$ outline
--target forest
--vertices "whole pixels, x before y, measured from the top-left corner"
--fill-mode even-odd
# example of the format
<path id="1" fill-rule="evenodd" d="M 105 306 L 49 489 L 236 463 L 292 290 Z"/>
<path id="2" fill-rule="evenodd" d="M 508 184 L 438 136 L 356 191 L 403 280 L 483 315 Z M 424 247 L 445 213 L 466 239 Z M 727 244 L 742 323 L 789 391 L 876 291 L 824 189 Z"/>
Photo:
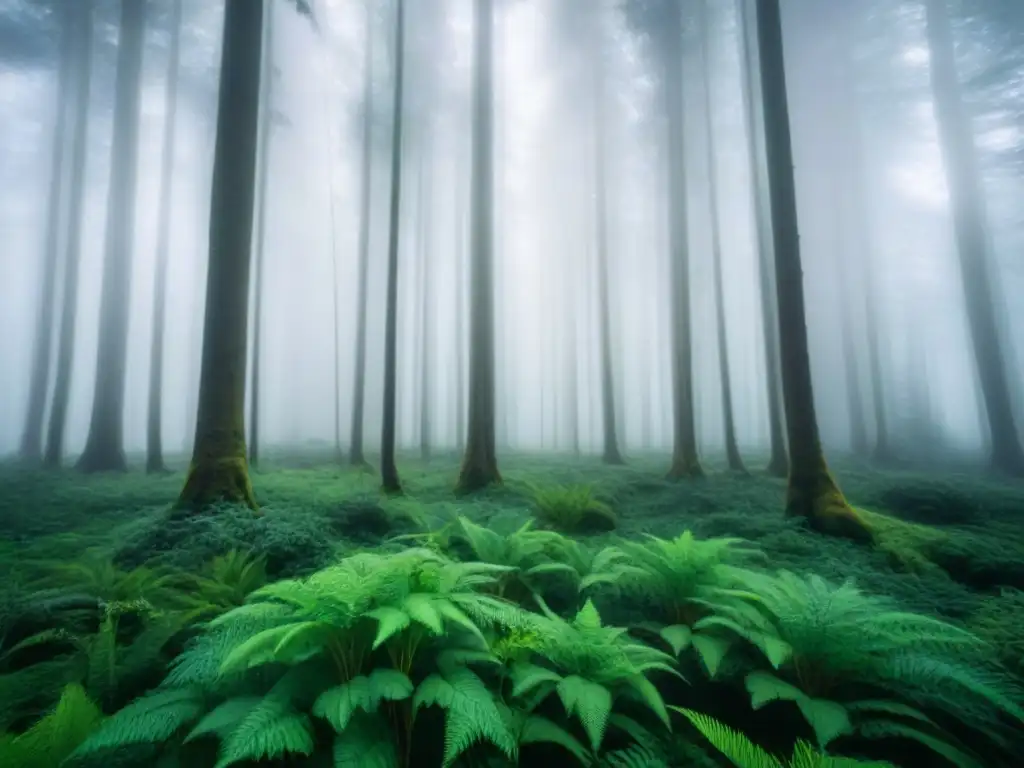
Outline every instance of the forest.
<path id="1" fill-rule="evenodd" d="M 0 612 L 0 768 L 303 766 L 347 768 L 496 768 L 534 764 L 601 768 L 1020 768 L 1024 751 L 1024 180 L 1024 2 L 1003 0 L 0 0 Z"/>

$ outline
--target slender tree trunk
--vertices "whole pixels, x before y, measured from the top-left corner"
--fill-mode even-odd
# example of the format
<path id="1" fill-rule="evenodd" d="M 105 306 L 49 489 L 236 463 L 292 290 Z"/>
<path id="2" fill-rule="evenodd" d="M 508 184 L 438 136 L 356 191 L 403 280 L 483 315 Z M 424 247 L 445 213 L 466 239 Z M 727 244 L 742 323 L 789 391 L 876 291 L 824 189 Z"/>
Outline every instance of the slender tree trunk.
<path id="1" fill-rule="evenodd" d="M 91 421 L 85 448 L 76 465 L 82 472 L 126 471 L 127 465 L 123 444 L 123 419 L 135 211 L 143 45 L 146 3 L 122 0 L 119 38 L 111 168 L 106 227 L 106 244 L 101 291 L 96 374 Z"/>
<path id="2" fill-rule="evenodd" d="M 264 58 L 262 62 L 262 92 L 260 100 L 260 121 L 257 168 L 258 197 L 256 208 L 258 216 L 255 247 L 255 266 L 252 290 L 254 304 L 252 320 L 253 324 L 252 359 L 250 373 L 249 414 L 249 463 L 252 468 L 257 468 L 259 463 L 260 435 L 260 400 L 263 305 L 264 292 L 263 285 L 266 257 L 266 226 L 269 216 L 267 201 L 270 153 L 273 133 L 274 93 L 274 26 L 273 4 L 266 7 L 266 15 L 263 31 Z"/>
<path id="3" fill-rule="evenodd" d="M 987 241 L 983 189 L 971 121 L 964 104 L 956 67 L 952 32 L 946 0 L 925 0 L 928 39 L 931 56 L 931 79 L 935 115 L 946 174 L 969 327 L 991 442 L 991 465 L 995 470 L 1014 476 L 1024 476 L 1024 451 L 1013 408 L 1009 376 L 997 318 L 997 308 L 1002 299 L 993 285 L 993 267 Z"/>
<path id="4" fill-rule="evenodd" d="M 19 451 L 21 460 L 30 464 L 37 464 L 42 460 L 45 410 L 50 381 L 50 373 L 57 295 L 57 276 L 62 230 L 66 231 L 66 217 L 65 152 L 68 142 L 68 128 L 72 109 L 71 82 L 75 60 L 74 42 L 76 26 L 85 23 L 78 17 L 81 6 L 66 2 L 62 7 L 61 34 L 61 52 L 48 197 L 47 227 L 42 266 L 37 320 L 34 331 L 32 372 L 29 398 Z"/>
<path id="5" fill-rule="evenodd" d="M 456 181 L 457 197 L 457 221 L 456 226 L 457 232 L 455 256 L 456 289 L 455 310 L 456 358 L 455 364 L 456 376 L 455 401 L 456 431 L 456 449 L 461 452 L 465 448 L 466 426 L 465 420 L 467 411 L 465 394 L 466 382 L 467 335 L 464 330 L 464 322 L 466 299 L 466 283 L 468 240 L 467 221 L 469 205 L 469 195 L 463 193 L 469 174 L 465 163 L 461 163 L 460 181 Z"/>
<path id="6" fill-rule="evenodd" d="M 764 129 L 758 118 L 755 90 L 758 81 L 753 37 L 757 34 L 750 22 L 747 0 L 737 0 L 739 30 L 744 119 L 750 180 L 751 204 L 754 213 L 757 237 L 757 264 L 760 293 L 760 303 L 766 371 L 770 445 L 770 458 L 766 471 L 772 476 L 785 477 L 790 469 L 786 450 L 782 392 L 779 332 L 775 300 L 774 269 L 771 258 L 772 239 L 771 224 L 765 193 L 767 185 L 762 164 L 759 137 Z"/>
<path id="7" fill-rule="evenodd" d="M 783 387 L 791 461 L 787 498 L 787 515 L 805 517 L 812 526 L 824 532 L 856 539 L 871 539 L 871 533 L 862 517 L 849 505 L 828 469 L 820 441 L 813 393 L 805 314 L 796 199 L 779 0 L 759 0 L 757 23 L 765 123 L 765 139 L 776 273 L 776 295 L 779 318 Z"/>
<path id="8" fill-rule="evenodd" d="M 620 465 L 625 463 L 619 447 L 617 428 L 611 333 L 611 313 L 609 289 L 609 262 L 607 224 L 608 216 L 606 166 L 607 158 L 604 56 L 602 31 L 599 20 L 593 22 L 595 26 L 592 57 L 595 121 L 594 147 L 596 252 L 598 292 L 598 318 L 600 353 L 601 407 L 603 426 L 603 460 L 605 464 Z"/>
<path id="9" fill-rule="evenodd" d="M 210 239 L 202 363 L 197 426 L 190 470 L 178 503 L 180 507 L 198 509 L 220 501 L 242 503 L 256 510 L 247 464 L 244 426 L 248 310 L 259 121 L 262 29 L 266 0 L 226 0 L 210 221 Z"/>
<path id="10" fill-rule="evenodd" d="M 396 431 L 398 275 L 398 260 L 399 252 L 403 120 L 404 102 L 403 98 L 404 70 L 405 0 L 397 0 L 397 12 L 395 38 L 395 78 L 394 83 L 389 236 L 384 361 L 383 415 L 381 443 L 381 475 L 383 491 L 390 493 L 401 493 L 401 485 L 395 459 Z"/>
<path id="11" fill-rule="evenodd" d="M 501 481 L 496 459 L 496 405 L 495 348 L 493 202 L 494 196 L 493 149 L 494 130 L 493 75 L 493 0 L 475 0 L 475 16 L 473 74 L 471 200 L 471 245 L 469 389 L 467 445 L 457 486 L 460 491 L 473 491 Z"/>
<path id="12" fill-rule="evenodd" d="M 161 190 L 155 277 L 153 322 L 150 355 L 150 373 L 147 424 L 147 472 L 166 472 L 162 449 L 162 408 L 164 349 L 166 314 L 167 280 L 171 212 L 173 207 L 172 185 L 176 127 L 177 88 L 180 51 L 180 39 L 182 11 L 182 0 L 174 0 L 172 8 L 171 37 L 165 102 L 166 106 L 161 177 Z"/>
<path id="13" fill-rule="evenodd" d="M 682 8 L 673 4 L 666 36 L 669 41 L 669 49 L 662 75 L 667 117 L 668 139 L 668 200 L 672 210 L 670 218 L 671 352 L 672 362 L 673 438 L 672 465 L 668 474 L 670 478 L 699 477 L 704 474 L 698 458 L 694 410 L 692 356 L 692 322 L 690 306 L 690 282 L 684 112 L 681 69 L 683 60 L 682 38 L 683 34 Z"/>
<path id="14" fill-rule="evenodd" d="M 711 230 L 716 312 L 716 332 L 722 395 L 724 434 L 728 466 L 733 471 L 746 472 L 739 450 L 736 434 L 729 359 L 720 232 L 720 217 L 718 199 L 717 170 L 717 155 L 712 110 L 710 64 L 708 49 L 711 33 L 710 15 L 707 0 L 701 0 L 698 6 L 702 21 L 699 42 L 703 80 L 704 108 L 708 158 L 708 189 L 710 204 Z"/>
<path id="15" fill-rule="evenodd" d="M 70 170 L 68 193 L 68 229 L 65 247 L 62 308 L 59 329 L 55 378 L 43 464 L 49 468 L 56 468 L 62 462 L 67 412 L 69 404 L 76 333 L 83 208 L 85 196 L 85 175 L 87 158 L 93 39 L 93 0 L 83 0 L 79 3 L 69 4 L 80 14 L 75 20 L 75 32 L 71 44 L 74 50 L 74 120 L 71 150 L 69 158 Z"/>
<path id="16" fill-rule="evenodd" d="M 364 424 L 367 317 L 369 267 L 370 209 L 372 178 L 373 110 L 373 7 L 371 1 L 366 1 L 366 27 L 364 59 L 362 148 L 360 190 L 359 271 L 357 299 L 356 335 L 350 445 L 350 465 L 366 467 L 363 443 Z"/>
<path id="17" fill-rule="evenodd" d="M 421 458 L 425 461 L 429 460 L 431 455 L 431 384 L 432 368 L 431 361 L 433 338 L 432 325 L 433 313 L 431 305 L 434 297 L 431 260 L 433 253 L 431 236 L 432 232 L 432 192 L 430 185 L 432 170 L 429 139 L 425 139 L 421 147 L 424 157 L 423 179 L 421 183 L 422 196 L 420 202 L 420 215 L 422 219 L 420 250 L 421 285 L 419 286 L 420 302 L 420 347 L 421 353 L 419 427 L 420 449 Z M 429 137 L 429 126 L 425 126 L 425 131 Z M 431 118 L 425 117 L 425 122 Z"/>

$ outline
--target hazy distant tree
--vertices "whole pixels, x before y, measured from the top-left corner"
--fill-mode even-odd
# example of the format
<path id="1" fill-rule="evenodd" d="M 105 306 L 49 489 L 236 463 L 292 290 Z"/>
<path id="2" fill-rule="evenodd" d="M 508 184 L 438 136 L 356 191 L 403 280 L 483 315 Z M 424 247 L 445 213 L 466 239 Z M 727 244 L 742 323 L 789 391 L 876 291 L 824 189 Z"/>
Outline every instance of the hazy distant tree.
<path id="1" fill-rule="evenodd" d="M 137 179 L 143 43 L 147 2 L 122 0 L 121 4 L 110 179 L 107 207 L 106 239 L 100 302 L 100 315 L 95 383 L 91 420 L 85 448 L 76 465 L 78 469 L 88 472 L 128 469 L 123 444 L 123 424 L 130 295 Z"/>
<path id="2" fill-rule="evenodd" d="M 791 461 L 787 497 L 787 515 L 805 517 L 815 527 L 825 532 L 857 538 L 870 538 L 870 532 L 863 520 L 845 499 L 828 468 L 820 441 L 814 400 L 807 335 L 795 185 L 779 0 L 758 0 L 757 24 L 765 131 L 765 140 L 776 272 L 776 294 L 779 319 L 782 378 Z"/>
<path id="3" fill-rule="evenodd" d="M 350 464 L 363 467 L 366 463 L 363 447 L 364 422 L 367 316 L 369 270 L 370 208 L 372 176 L 373 120 L 374 109 L 373 84 L 373 4 L 368 0 L 365 4 L 366 21 L 363 65 L 362 120 L 358 259 L 359 274 L 357 291 L 356 330 L 353 393 L 349 454 Z"/>
<path id="4" fill-rule="evenodd" d="M 158 234 L 154 288 L 153 321 L 150 354 L 150 373 L 147 424 L 147 472 L 159 472 L 165 469 L 162 451 L 162 409 L 164 346 L 166 315 L 167 277 L 171 212 L 173 203 L 172 194 L 173 165 L 175 152 L 176 122 L 182 10 L 182 0 L 174 0 L 172 5 L 171 32 L 166 95 Z"/>
<path id="5" fill-rule="evenodd" d="M 68 143 L 68 127 L 70 122 L 73 102 L 71 97 L 73 68 L 77 64 L 73 47 L 77 25 L 84 25 L 78 4 L 65 3 L 61 8 L 60 58 L 56 116 L 54 121 L 45 242 L 40 276 L 41 280 L 37 318 L 34 330 L 33 351 L 29 399 L 20 445 L 20 456 L 23 461 L 35 463 L 42 459 L 44 421 L 47 395 L 50 383 L 51 356 L 55 319 L 58 257 L 62 243 L 61 233 L 65 231 L 66 219 L 65 151 Z"/>
<path id="6" fill-rule="evenodd" d="M 420 372 L 419 417 L 420 454 L 423 460 L 429 459 L 431 450 L 431 389 L 433 337 L 432 324 L 434 313 L 434 268 L 431 262 L 433 254 L 431 244 L 433 210 L 431 205 L 432 197 L 429 181 L 431 177 L 429 145 L 425 139 L 419 150 L 423 153 L 421 173 L 424 179 L 421 183 L 422 196 L 419 205 L 420 227 L 418 248 L 421 283 L 419 290 L 419 343 L 421 358 Z M 425 116 L 424 122 L 431 118 Z"/>
<path id="7" fill-rule="evenodd" d="M 73 25 L 76 32 L 71 42 L 75 62 L 73 70 L 74 117 L 71 149 L 69 159 L 70 170 L 68 186 L 68 226 L 64 257 L 63 294 L 54 387 L 44 457 L 44 465 L 53 469 L 61 463 L 70 395 L 76 332 L 83 210 L 86 191 L 85 176 L 87 158 L 93 39 L 93 0 L 67 4 L 78 12 Z"/>
<path id="8" fill-rule="evenodd" d="M 607 201 L 607 109 L 605 44 L 599 6 L 590 9 L 589 32 L 591 36 L 591 59 L 594 119 L 595 224 L 598 301 L 598 325 L 600 354 L 601 408 L 603 432 L 603 462 L 610 464 L 623 464 L 624 460 L 619 447 L 616 419 L 614 368 L 612 353 L 609 273 L 608 220 L 611 214 Z"/>
<path id="9" fill-rule="evenodd" d="M 455 349 L 455 413 L 456 449 L 460 451 L 465 448 L 466 428 L 466 362 L 467 352 L 466 345 L 467 335 L 464 329 L 464 317 L 466 313 L 466 299 L 468 236 L 467 226 L 470 201 L 468 196 L 469 174 L 464 170 L 469 166 L 464 160 L 459 166 L 460 173 L 459 180 L 455 182 L 456 196 L 455 295 L 454 320 L 456 340 Z"/>
<path id="10" fill-rule="evenodd" d="M 1006 359 L 996 317 L 1001 298 L 993 284 L 994 275 L 987 240 L 983 189 L 972 125 L 963 101 L 962 90 L 957 71 L 947 0 L 925 0 L 927 30 L 931 59 L 931 81 L 935 114 L 946 175 L 969 328 L 991 438 L 991 463 L 995 469 L 1013 475 L 1024 475 L 1024 452 L 1014 413 Z"/>
<path id="11" fill-rule="evenodd" d="M 395 27 L 395 61 L 393 95 L 389 228 L 384 356 L 383 414 L 381 444 L 381 476 L 383 489 L 390 493 L 401 492 L 401 486 L 395 459 L 396 437 L 397 350 L 398 268 L 402 171 L 405 37 L 405 0 L 397 0 Z"/>
<path id="12" fill-rule="evenodd" d="M 708 172 L 708 192 L 710 204 L 712 251 L 716 312 L 716 333 L 722 396 L 724 435 L 728 466 L 733 471 L 746 472 L 739 450 L 736 434 L 728 348 L 720 226 L 717 175 L 717 157 L 711 93 L 710 57 L 708 51 L 712 33 L 711 15 L 707 0 L 700 0 L 697 6 L 700 23 L 697 30 L 701 60 L 703 103 L 707 141 Z"/>
<path id="13" fill-rule="evenodd" d="M 474 52 L 473 57 L 470 212 L 470 314 L 468 430 L 466 448 L 457 487 L 462 491 L 473 491 L 501 481 L 496 458 L 496 417 L 493 207 L 494 195 L 493 154 L 494 130 L 493 59 L 493 0 L 475 0 Z"/>
<path id="14" fill-rule="evenodd" d="M 226 0 L 211 201 L 207 289 L 197 425 L 191 465 L 178 505 L 195 508 L 220 501 L 239 502 L 256 509 L 247 464 L 244 424 L 248 308 L 260 93 L 262 28 L 265 0 Z"/>
<path id="15" fill-rule="evenodd" d="M 253 300 L 252 360 L 250 366 L 249 401 L 249 465 L 254 468 L 258 466 L 260 442 L 260 401 L 262 333 L 264 311 L 263 307 L 264 291 L 263 283 L 266 255 L 266 227 L 269 216 L 267 202 L 270 150 L 274 128 L 274 93 L 275 69 L 273 4 L 266 8 L 263 35 L 264 58 L 262 63 L 259 142 L 257 160 L 257 194 L 256 211 L 257 221 L 254 248 L 255 258 L 252 290 Z"/>
<path id="16" fill-rule="evenodd" d="M 757 266 L 759 286 L 769 423 L 770 455 L 767 471 L 771 475 L 783 477 L 788 473 L 789 465 L 785 441 L 785 430 L 780 366 L 779 332 L 776 308 L 771 224 L 768 208 L 762 144 L 763 124 L 758 106 L 758 78 L 755 49 L 756 31 L 750 21 L 749 0 L 737 0 L 738 32 L 741 62 L 740 73 L 743 96 L 743 108 L 752 204 L 757 238 Z"/>

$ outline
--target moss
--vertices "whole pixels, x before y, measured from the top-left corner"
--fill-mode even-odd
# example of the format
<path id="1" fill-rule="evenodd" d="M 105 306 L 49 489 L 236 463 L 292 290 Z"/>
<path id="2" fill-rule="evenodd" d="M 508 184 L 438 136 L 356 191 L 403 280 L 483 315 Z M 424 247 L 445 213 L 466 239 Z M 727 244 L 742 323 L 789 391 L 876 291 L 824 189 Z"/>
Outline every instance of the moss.
<path id="1" fill-rule="evenodd" d="M 859 509 L 859 513 L 873 531 L 875 547 L 886 555 L 892 565 L 898 569 L 921 574 L 934 574 L 938 569 L 935 560 L 944 546 L 949 543 L 950 537 L 948 533 L 922 524 L 908 522 L 869 510 Z"/>
<path id="2" fill-rule="evenodd" d="M 258 508 L 254 495 L 248 470 L 248 464 L 243 452 L 243 456 L 211 457 L 204 457 L 190 466 L 184 487 L 175 507 L 182 510 L 197 510 L 221 503 L 233 503 L 242 504 L 257 512 Z"/>
<path id="3" fill-rule="evenodd" d="M 814 530 L 827 534 L 851 539 L 859 542 L 870 543 L 873 539 L 872 529 L 862 513 L 849 504 L 822 460 L 813 471 L 801 472 L 794 467 L 790 474 L 787 490 L 786 512 L 788 516 L 805 518 Z"/>
<path id="4" fill-rule="evenodd" d="M 1010 588 L 1002 590 L 999 595 L 989 596 L 983 600 L 979 609 L 971 618 L 969 624 L 971 629 L 990 644 L 1002 663 L 1019 677 L 1024 678 L 1024 591 Z"/>

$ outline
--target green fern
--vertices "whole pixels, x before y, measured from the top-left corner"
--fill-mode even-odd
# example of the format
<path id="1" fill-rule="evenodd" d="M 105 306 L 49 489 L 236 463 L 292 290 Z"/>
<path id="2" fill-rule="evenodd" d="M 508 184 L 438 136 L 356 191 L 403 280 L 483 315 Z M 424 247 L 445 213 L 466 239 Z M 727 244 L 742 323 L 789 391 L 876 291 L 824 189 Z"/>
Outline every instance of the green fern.
<path id="1" fill-rule="evenodd" d="M 178 585 L 179 593 L 177 597 L 179 605 L 190 611 L 190 619 L 194 621 L 212 617 L 243 604 L 249 594 L 267 584 L 266 557 L 236 550 L 232 550 L 213 559 L 203 574 L 183 574 Z"/>
<path id="2" fill-rule="evenodd" d="M 745 680 L 755 709 L 775 700 L 794 702 L 813 729 L 822 748 L 839 735 L 855 732 L 864 737 L 901 737 L 916 740 L 958 766 L 975 766 L 979 761 L 931 719 L 943 713 L 990 737 L 998 746 L 1006 744 L 999 723 L 1004 716 L 1024 725 L 1024 713 L 1005 677 L 975 664 L 983 644 L 975 635 L 940 620 L 901 611 L 890 600 L 865 594 L 849 582 L 836 587 L 817 576 L 801 577 L 784 571 L 776 577 L 760 576 L 755 585 L 759 600 L 717 606 L 717 614 L 700 620 L 695 629 L 730 632 L 760 649 L 775 671 L 752 671 Z M 863 695 L 873 689 L 876 695 Z"/>
<path id="3" fill-rule="evenodd" d="M 529 485 L 530 491 L 533 497 L 535 517 L 542 525 L 561 532 L 572 533 L 579 531 L 587 519 L 592 519 L 599 523 L 598 527 L 610 530 L 617 526 L 617 518 L 610 506 L 596 498 L 592 487 L 588 485 L 573 485 L 544 487 Z"/>
<path id="4" fill-rule="evenodd" d="M 97 728 L 103 717 L 99 708 L 88 696 L 82 686 L 72 683 L 65 687 L 54 710 L 37 722 L 28 730 L 18 736 L 8 736 L 0 741 L 0 765 L 22 768 L 52 768 L 61 764 Z"/>
<path id="5" fill-rule="evenodd" d="M 169 571 L 142 566 L 131 570 L 124 570 L 115 565 L 110 559 L 96 555 L 90 555 L 73 562 L 56 562 L 42 561 L 37 564 L 48 573 L 34 584 L 38 589 L 53 588 L 67 590 L 72 589 L 77 593 L 88 594 L 106 602 L 130 603 L 141 599 L 158 606 L 172 606 L 177 596 L 172 586 L 176 575 Z"/>

